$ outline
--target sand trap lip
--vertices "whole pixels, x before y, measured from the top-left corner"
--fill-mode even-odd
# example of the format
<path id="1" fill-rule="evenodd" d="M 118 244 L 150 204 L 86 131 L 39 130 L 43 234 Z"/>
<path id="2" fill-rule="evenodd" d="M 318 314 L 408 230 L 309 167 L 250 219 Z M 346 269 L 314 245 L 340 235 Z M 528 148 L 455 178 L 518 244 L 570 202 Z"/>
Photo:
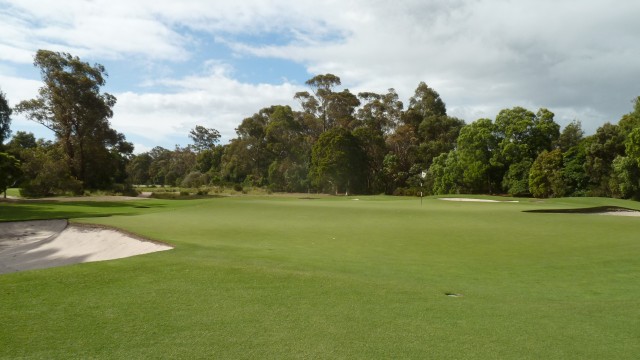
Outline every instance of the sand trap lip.
<path id="1" fill-rule="evenodd" d="M 563 214 L 579 214 L 602 215 L 617 216 L 640 217 L 640 211 L 628 208 L 616 206 L 598 206 L 594 207 L 582 208 L 558 209 L 544 209 L 526 210 L 523 212 L 532 213 L 540 213 Z"/>
<path id="2" fill-rule="evenodd" d="M 450 201 L 471 202 L 476 202 L 497 203 L 516 203 L 519 201 L 515 200 L 497 200 L 487 199 L 467 198 L 438 198 L 439 200 Z"/>
<path id="3" fill-rule="evenodd" d="M 28 221 L 0 223 L 0 274 L 26 270 L 46 268 L 81 263 L 117 259 L 159 251 L 173 249 L 170 246 L 153 242 L 141 240 L 117 230 L 79 225 L 69 225 L 67 220 L 39 220 L 37 221 Z"/>

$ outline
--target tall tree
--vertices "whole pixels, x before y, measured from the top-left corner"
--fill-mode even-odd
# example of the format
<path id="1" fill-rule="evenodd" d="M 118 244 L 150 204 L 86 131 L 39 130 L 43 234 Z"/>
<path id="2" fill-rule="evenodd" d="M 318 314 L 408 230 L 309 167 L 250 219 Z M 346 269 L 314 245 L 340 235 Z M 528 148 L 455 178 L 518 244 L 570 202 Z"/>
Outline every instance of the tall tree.
<path id="1" fill-rule="evenodd" d="M 626 134 L 630 133 L 634 129 L 640 127 L 640 95 L 632 101 L 633 105 L 633 111 L 627 114 L 623 115 L 618 124 L 623 132 Z"/>
<path id="2" fill-rule="evenodd" d="M 131 153 L 133 149 L 132 145 L 126 142 L 124 136 L 111 129 L 109 121 L 113 114 L 112 109 L 117 99 L 109 93 L 101 93 L 100 88 L 105 85 L 106 71 L 103 65 L 97 64 L 91 65 L 70 54 L 40 50 L 35 55 L 34 65 L 39 68 L 44 84 L 40 89 L 38 97 L 18 104 L 15 110 L 25 114 L 27 118 L 43 125 L 54 132 L 57 139 L 61 144 L 65 154 L 68 168 L 72 176 L 83 182 L 83 186 L 90 187 L 102 186 L 109 181 L 104 179 L 105 173 L 98 174 L 98 170 L 108 168 L 121 160 L 114 156 L 123 151 Z"/>
<path id="3" fill-rule="evenodd" d="M 565 195 L 566 187 L 564 180 L 563 165 L 563 157 L 560 149 L 556 149 L 551 151 L 543 151 L 532 164 L 529 174 L 529 189 L 533 196 L 538 198 L 557 197 L 561 197 Z"/>
<path id="4" fill-rule="evenodd" d="M 294 98 L 300 101 L 304 111 L 318 119 L 323 133 L 336 126 L 340 126 L 346 128 L 353 128 L 353 123 L 355 110 L 360 104 L 358 98 L 346 89 L 340 92 L 335 92 L 333 89 L 341 84 L 340 78 L 332 74 L 326 74 L 322 75 L 318 75 L 306 81 L 306 84 L 312 89 L 313 95 L 306 91 L 296 93 Z"/>
<path id="5" fill-rule="evenodd" d="M 311 154 L 311 143 L 307 141 L 305 128 L 305 124 L 298 121 L 299 119 L 289 106 L 277 106 L 269 117 L 269 121 L 265 131 L 267 149 L 273 154 L 274 158 L 268 169 L 268 178 L 271 189 L 279 191 L 303 191 L 308 190 L 307 177 Z"/>
<path id="6" fill-rule="evenodd" d="M 221 136 L 219 132 L 215 129 L 211 128 L 206 128 L 203 126 L 198 125 L 190 131 L 189 136 L 194 143 L 194 147 L 198 153 L 205 150 L 212 150 L 219 141 Z"/>
<path id="7" fill-rule="evenodd" d="M 495 120 L 496 131 L 499 141 L 499 150 L 493 155 L 492 163 L 503 167 L 504 174 L 502 186 L 504 190 L 513 195 L 528 194 L 529 176 L 530 167 L 541 152 L 545 150 L 550 151 L 559 136 L 559 126 L 554 120 L 554 114 L 546 109 L 540 109 L 536 114 L 522 107 L 513 107 L 515 108 L 501 110 Z"/>
<path id="8" fill-rule="evenodd" d="M 277 156 L 268 145 L 267 138 L 267 128 L 269 124 L 271 115 L 279 108 L 276 105 L 271 107 L 262 109 L 257 113 L 243 120 L 236 130 L 238 137 L 231 140 L 222 159 L 222 175 L 228 180 L 236 182 L 242 182 L 246 180 L 257 185 L 265 185 L 268 178 L 269 166 Z"/>
<path id="9" fill-rule="evenodd" d="M 11 139 L 6 145 L 6 152 L 14 156 L 19 160 L 22 158 L 21 153 L 27 149 L 34 148 L 37 146 L 37 142 L 33 133 L 29 133 L 22 131 L 17 131 Z"/>
<path id="10" fill-rule="evenodd" d="M 499 169 L 496 165 L 492 163 L 492 157 L 498 148 L 498 139 L 495 133 L 495 127 L 493 123 L 490 119 L 480 119 L 463 127 L 460 131 L 457 141 L 457 150 L 459 153 L 459 161 L 463 170 L 463 177 L 466 190 L 473 193 L 494 193 L 500 189 L 501 174 Z"/>
<path id="11" fill-rule="evenodd" d="M 563 129 L 558 138 L 557 145 L 562 152 L 566 152 L 573 147 L 578 146 L 584 137 L 584 132 L 582 129 L 581 122 L 576 120 L 570 123 Z"/>
<path id="12" fill-rule="evenodd" d="M 424 82 L 420 82 L 409 102 L 409 106 L 407 112 L 411 120 L 405 121 L 413 124 L 417 128 L 425 118 L 433 116 L 446 116 L 446 106 L 437 91 L 431 88 Z"/>
<path id="13" fill-rule="evenodd" d="M 365 153 L 367 160 L 367 191 L 371 193 L 387 192 L 392 194 L 393 188 L 394 176 L 389 177 L 385 171 L 385 158 L 389 153 L 385 138 L 396 129 L 401 117 L 403 105 L 394 89 L 389 89 L 387 94 L 378 94 L 370 92 L 359 93 L 358 96 L 364 103 L 357 113 L 357 126 L 353 133 L 358 140 Z M 391 175 L 395 175 L 395 171 L 392 167 L 394 158 L 391 154 L 387 161 L 387 169 Z"/>
<path id="14" fill-rule="evenodd" d="M 585 139 L 585 171 L 589 178 L 589 194 L 593 196 L 612 196 L 610 182 L 613 169 L 612 167 L 615 157 L 625 155 L 625 135 L 619 126 L 610 123 L 606 123 L 598 128 L 595 134 L 590 136 Z"/>
<path id="15" fill-rule="evenodd" d="M 0 147 L 6 138 L 7 139 L 10 135 L 10 124 L 11 120 L 12 110 L 9 105 L 5 94 L 0 89 Z"/>
<path id="16" fill-rule="evenodd" d="M 324 191 L 331 190 L 336 193 L 343 192 L 361 192 L 364 187 L 365 177 L 366 157 L 356 139 L 347 129 L 337 127 L 324 133 L 314 145 L 312 152 L 310 175 L 311 180 L 318 189 Z"/>

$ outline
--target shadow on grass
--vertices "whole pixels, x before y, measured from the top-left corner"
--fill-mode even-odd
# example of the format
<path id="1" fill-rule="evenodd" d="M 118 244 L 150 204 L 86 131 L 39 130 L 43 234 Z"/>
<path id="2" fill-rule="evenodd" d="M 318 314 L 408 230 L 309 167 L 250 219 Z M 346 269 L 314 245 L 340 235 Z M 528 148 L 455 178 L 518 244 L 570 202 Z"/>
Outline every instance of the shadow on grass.
<path id="1" fill-rule="evenodd" d="M 93 217 L 128 216 L 142 214 L 146 209 L 161 208 L 166 207 L 166 204 L 148 203 L 143 204 L 128 202 L 56 202 L 34 201 L 14 201 L 10 202 L 0 202 L 0 222 L 8 221 L 29 220 L 58 219 L 88 218 Z"/>
<path id="2" fill-rule="evenodd" d="M 529 210 L 525 210 L 522 212 L 533 213 L 560 213 L 583 214 L 595 214 L 609 212 L 632 212 L 639 211 L 634 209 L 622 207 L 614 206 L 599 206 L 597 207 L 582 208 L 566 209 L 547 209 Z"/>
<path id="3" fill-rule="evenodd" d="M 210 199 L 228 197 L 224 195 L 182 195 L 174 193 L 153 193 L 150 197 L 154 199 L 171 200 L 189 200 Z"/>

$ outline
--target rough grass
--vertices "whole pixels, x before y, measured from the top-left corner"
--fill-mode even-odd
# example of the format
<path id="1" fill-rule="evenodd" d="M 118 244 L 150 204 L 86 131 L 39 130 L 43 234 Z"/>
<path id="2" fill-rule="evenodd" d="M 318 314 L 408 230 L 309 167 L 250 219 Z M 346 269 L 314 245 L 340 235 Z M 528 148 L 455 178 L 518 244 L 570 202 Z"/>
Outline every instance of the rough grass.
<path id="1" fill-rule="evenodd" d="M 328 197 L 313 199 L 268 196 L 203 199 L 186 201 L 155 200 L 121 203 L 0 204 L 0 219 L 61 217 L 115 226 L 175 245 L 175 250 L 120 260 L 0 275 L 0 317 L 3 323 L 0 335 L 0 358 L 224 358 L 245 359 L 324 358 L 405 358 L 632 359 L 640 352 L 640 306 L 639 218 L 573 214 L 527 213 L 523 210 L 617 206 L 639 209 L 638 203 L 605 199 L 560 199 L 541 202 L 523 199 L 518 203 L 461 203 L 425 199 L 421 207 L 418 198 L 362 197 Z"/>

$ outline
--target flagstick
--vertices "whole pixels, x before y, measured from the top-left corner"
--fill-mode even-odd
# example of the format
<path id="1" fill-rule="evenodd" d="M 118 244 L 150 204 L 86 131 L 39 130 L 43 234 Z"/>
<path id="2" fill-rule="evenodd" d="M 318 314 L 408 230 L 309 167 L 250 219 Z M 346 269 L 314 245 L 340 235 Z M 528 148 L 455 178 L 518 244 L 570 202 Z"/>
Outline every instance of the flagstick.
<path id="1" fill-rule="evenodd" d="M 423 198 L 423 183 L 421 179 L 420 184 L 421 189 L 420 194 L 421 206 L 422 208 Z M 422 171 L 421 174 L 421 178 L 424 180 L 427 174 L 425 171 Z"/>

